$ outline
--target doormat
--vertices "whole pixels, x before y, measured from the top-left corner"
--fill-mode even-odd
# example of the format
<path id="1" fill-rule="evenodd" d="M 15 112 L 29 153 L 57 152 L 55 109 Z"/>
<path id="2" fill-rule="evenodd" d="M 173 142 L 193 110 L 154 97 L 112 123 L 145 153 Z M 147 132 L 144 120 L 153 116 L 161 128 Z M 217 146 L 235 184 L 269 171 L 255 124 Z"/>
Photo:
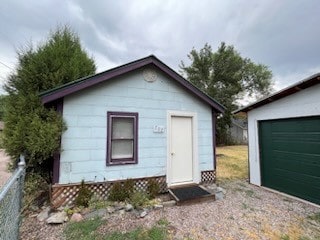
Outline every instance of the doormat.
<path id="1" fill-rule="evenodd" d="M 174 197 L 177 202 L 181 202 L 194 200 L 201 199 L 208 197 L 213 197 L 214 199 L 214 195 L 205 190 L 199 186 L 189 186 L 187 187 L 175 188 L 169 189 L 170 194 Z"/>

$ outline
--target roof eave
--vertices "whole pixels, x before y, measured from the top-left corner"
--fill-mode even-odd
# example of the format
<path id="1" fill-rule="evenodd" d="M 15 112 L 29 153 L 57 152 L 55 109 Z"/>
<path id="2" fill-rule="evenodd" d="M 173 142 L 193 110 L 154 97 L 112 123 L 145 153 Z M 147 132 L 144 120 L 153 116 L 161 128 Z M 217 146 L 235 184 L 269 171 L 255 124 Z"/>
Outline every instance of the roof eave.
<path id="1" fill-rule="evenodd" d="M 149 64 L 153 64 L 178 82 L 186 89 L 190 91 L 199 98 L 220 113 L 224 113 L 225 109 L 222 105 L 201 91 L 173 70 L 168 66 L 162 62 L 153 55 L 150 56 L 112 69 L 111 69 L 99 74 L 92 76 L 87 77 L 80 81 L 76 81 L 75 83 L 66 85 L 53 90 L 50 90 L 41 94 L 40 95 L 42 103 L 45 104 L 56 100 L 64 97 L 68 95 L 86 88 L 108 80 L 121 75 L 140 68 Z"/>
<path id="2" fill-rule="evenodd" d="M 317 73 L 297 83 L 277 92 L 264 98 L 246 106 L 237 110 L 236 110 L 231 113 L 236 114 L 242 112 L 246 113 L 254 109 L 278 100 L 285 97 L 293 94 L 300 91 L 320 83 L 320 73 Z"/>

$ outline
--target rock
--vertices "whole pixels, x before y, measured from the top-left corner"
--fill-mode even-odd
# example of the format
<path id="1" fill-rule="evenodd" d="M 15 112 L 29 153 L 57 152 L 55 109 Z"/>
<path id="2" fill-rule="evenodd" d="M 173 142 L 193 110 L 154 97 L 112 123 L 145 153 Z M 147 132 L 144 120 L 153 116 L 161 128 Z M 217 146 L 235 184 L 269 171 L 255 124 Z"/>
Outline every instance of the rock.
<path id="1" fill-rule="evenodd" d="M 129 212 L 127 211 L 132 211 L 133 210 L 133 206 L 130 204 L 126 204 L 125 209 L 125 211 Z"/>
<path id="2" fill-rule="evenodd" d="M 39 211 L 39 207 L 35 205 L 32 205 L 28 208 L 32 211 L 35 212 Z"/>
<path id="3" fill-rule="evenodd" d="M 140 213 L 140 218 L 143 218 L 148 214 L 147 211 L 146 212 L 145 210 Z"/>
<path id="4" fill-rule="evenodd" d="M 57 211 L 61 212 L 59 211 L 64 211 L 65 207 L 61 206 L 57 208 Z"/>
<path id="5" fill-rule="evenodd" d="M 218 186 L 215 192 L 215 198 L 216 200 L 220 200 L 224 199 L 224 197 L 226 193 L 226 192 L 223 188 L 219 187 Z"/>
<path id="6" fill-rule="evenodd" d="M 222 192 L 225 196 L 226 193 L 226 190 L 221 187 L 217 187 L 216 191 L 218 192 Z"/>
<path id="7" fill-rule="evenodd" d="M 163 205 L 161 204 L 156 204 L 155 206 L 154 204 L 154 209 L 162 209 L 163 207 Z"/>
<path id="8" fill-rule="evenodd" d="M 48 207 L 44 209 L 37 215 L 37 220 L 41 222 L 45 220 L 49 217 L 50 207 Z"/>
<path id="9" fill-rule="evenodd" d="M 207 189 L 215 190 L 217 187 L 217 185 L 213 183 L 211 184 L 209 184 L 205 186 Z"/>
<path id="10" fill-rule="evenodd" d="M 70 219 L 70 222 L 79 222 L 83 220 L 84 219 L 82 215 L 79 213 L 73 213 Z"/>
<path id="11" fill-rule="evenodd" d="M 126 205 L 124 202 L 117 202 L 117 204 L 116 202 L 114 206 L 116 211 L 117 210 L 125 209 Z"/>
<path id="12" fill-rule="evenodd" d="M 92 212 L 92 209 L 88 208 L 85 208 L 81 210 L 81 214 L 84 215 L 88 214 L 88 213 Z"/>
<path id="13" fill-rule="evenodd" d="M 66 221 L 67 221 L 68 217 L 67 218 L 67 213 L 64 211 L 60 212 L 55 213 L 46 220 L 47 223 L 50 224 L 61 224 Z"/>
<path id="14" fill-rule="evenodd" d="M 176 205 L 176 201 L 175 200 L 172 200 L 164 202 L 161 204 L 165 207 L 171 207 Z"/>
<path id="15" fill-rule="evenodd" d="M 119 211 L 119 215 L 124 215 L 126 211 L 124 210 L 126 209 L 122 209 Z"/>
<path id="16" fill-rule="evenodd" d="M 223 192 L 216 192 L 215 195 L 215 200 L 220 200 L 224 199 L 224 195 Z"/>
<path id="17" fill-rule="evenodd" d="M 110 206 L 106 208 L 106 211 L 110 214 L 114 213 L 116 209 L 113 207 Z"/>
<path id="18" fill-rule="evenodd" d="M 94 211 L 93 211 L 84 215 L 85 220 L 86 219 L 89 219 L 99 217 L 103 217 L 107 214 L 108 210 L 106 209 L 99 209 Z"/>

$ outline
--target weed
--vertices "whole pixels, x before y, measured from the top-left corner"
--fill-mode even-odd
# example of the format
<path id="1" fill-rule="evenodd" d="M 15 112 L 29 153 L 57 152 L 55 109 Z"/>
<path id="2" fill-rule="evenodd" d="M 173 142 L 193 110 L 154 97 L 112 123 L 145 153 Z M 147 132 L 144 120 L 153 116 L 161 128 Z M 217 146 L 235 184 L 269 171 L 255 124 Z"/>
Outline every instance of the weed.
<path id="1" fill-rule="evenodd" d="M 147 191 L 150 197 L 150 198 L 154 198 L 159 194 L 160 188 L 159 184 L 156 180 L 152 179 L 149 179 L 148 182 L 147 187 Z"/>
<path id="2" fill-rule="evenodd" d="M 108 240 L 163 240 L 167 239 L 167 229 L 163 227 L 159 226 L 154 226 L 150 229 L 138 228 L 132 231 L 125 233 L 115 232 L 105 236 L 104 237 L 103 239 Z"/>
<path id="3" fill-rule="evenodd" d="M 249 197 L 253 197 L 254 195 L 254 191 L 252 190 L 245 190 L 246 196 Z"/>
<path id="4" fill-rule="evenodd" d="M 300 236 L 298 240 L 311 240 L 311 238 L 305 236 L 301 236 L 301 238 Z"/>
<path id="5" fill-rule="evenodd" d="M 161 219 L 157 221 L 157 224 L 161 226 L 168 226 L 170 224 L 168 220 L 164 218 L 161 218 Z"/>
<path id="6" fill-rule="evenodd" d="M 248 209 L 249 207 L 249 205 L 245 203 L 242 203 L 243 210 L 244 209 Z"/>
<path id="7" fill-rule="evenodd" d="M 100 209 L 108 207 L 110 204 L 110 202 L 103 200 L 101 200 L 95 193 L 91 198 L 89 202 L 89 207 L 93 209 Z"/>
<path id="8" fill-rule="evenodd" d="M 23 207 L 23 211 L 27 210 L 31 205 L 33 205 L 42 206 L 44 202 L 48 201 L 48 197 L 49 195 L 48 190 L 49 190 L 47 181 L 48 177 L 46 174 L 42 174 L 35 172 L 29 172 L 26 176 L 25 184 L 24 188 Z"/>
<path id="9" fill-rule="evenodd" d="M 308 215 L 308 219 L 314 220 L 315 221 L 319 223 L 320 223 L 320 212 L 309 216 Z"/>
<path id="10" fill-rule="evenodd" d="M 288 198 L 283 198 L 283 201 L 291 203 L 293 202 L 292 199 Z"/>
<path id="11" fill-rule="evenodd" d="M 81 185 L 77 196 L 75 200 L 75 205 L 78 206 L 88 207 L 89 203 L 90 200 L 93 194 L 85 185 L 84 180 L 82 180 L 81 183 Z"/>
<path id="12" fill-rule="evenodd" d="M 286 234 L 285 234 L 281 236 L 280 239 L 281 240 L 290 240 L 290 237 Z"/>
<path id="13" fill-rule="evenodd" d="M 130 197 L 130 202 L 134 208 L 140 208 L 146 205 L 147 204 L 149 199 L 148 200 L 148 195 L 146 193 L 138 191 L 134 192 Z"/>
<path id="14" fill-rule="evenodd" d="M 95 218 L 95 219 L 88 220 L 75 223 L 69 223 L 66 227 L 64 231 L 67 240 L 79 240 L 77 239 L 85 240 L 96 239 L 97 237 L 97 233 L 95 232 L 100 225 L 104 223 L 104 221 L 99 218 Z"/>

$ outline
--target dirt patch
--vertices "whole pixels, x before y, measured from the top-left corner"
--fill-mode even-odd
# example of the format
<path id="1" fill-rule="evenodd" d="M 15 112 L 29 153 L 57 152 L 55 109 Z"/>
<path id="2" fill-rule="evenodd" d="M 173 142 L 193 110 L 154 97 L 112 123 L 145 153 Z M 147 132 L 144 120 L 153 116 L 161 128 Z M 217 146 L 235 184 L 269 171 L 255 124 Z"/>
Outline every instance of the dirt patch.
<path id="1" fill-rule="evenodd" d="M 3 149 L 0 149 L 0 187 L 2 187 L 4 185 L 11 175 L 11 174 L 8 170 L 8 163 L 10 162 L 10 158 L 5 152 Z"/>
<path id="2" fill-rule="evenodd" d="M 227 191 L 226 198 L 223 200 L 184 206 L 174 206 L 151 212 L 144 219 L 137 219 L 133 214 L 126 214 L 113 217 L 107 220 L 106 224 L 99 227 L 98 232 L 103 233 L 114 231 L 126 232 L 139 227 L 152 227 L 155 223 L 161 219 L 166 219 L 170 223 L 169 227 L 173 239 L 269 239 L 279 239 L 288 236 L 288 239 L 298 239 L 304 237 L 309 237 L 309 239 L 316 239 L 320 237 L 320 223 L 316 221 L 311 221 L 309 216 L 320 212 L 319 208 L 297 201 L 249 184 L 244 181 L 237 180 L 222 183 L 222 185 Z M 21 229 L 21 235 L 22 239 L 52 239 L 52 235 L 42 233 L 49 233 L 54 231 L 54 236 L 63 239 L 63 226 L 55 227 L 42 224 L 38 225 L 37 221 L 32 221 L 25 219 Z M 34 236 L 42 236 L 38 238 Z"/>

